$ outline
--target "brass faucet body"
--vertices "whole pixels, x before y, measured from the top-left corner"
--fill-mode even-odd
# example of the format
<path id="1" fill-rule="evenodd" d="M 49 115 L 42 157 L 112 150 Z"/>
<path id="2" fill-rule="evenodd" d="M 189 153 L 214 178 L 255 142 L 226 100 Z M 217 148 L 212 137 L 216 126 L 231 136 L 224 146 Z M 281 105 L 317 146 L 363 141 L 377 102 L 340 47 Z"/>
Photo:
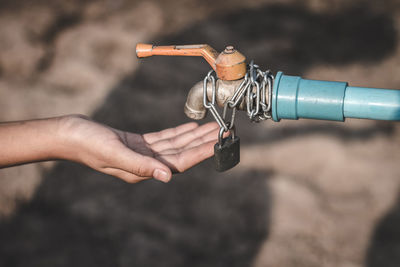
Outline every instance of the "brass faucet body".
<path id="1" fill-rule="evenodd" d="M 188 93 L 187 100 L 184 107 L 184 113 L 190 118 L 195 120 L 199 120 L 205 118 L 207 111 L 203 104 L 203 81 L 200 81 L 193 86 Z M 226 102 L 230 99 L 239 85 L 243 79 L 232 81 L 226 81 L 219 79 L 216 82 L 216 102 L 218 106 L 223 107 Z M 207 91 L 207 96 L 209 102 L 212 97 L 212 87 L 208 82 Z M 238 108 L 240 110 L 244 110 L 246 107 L 246 98 L 241 103 Z"/>
<path id="2" fill-rule="evenodd" d="M 226 101 L 230 99 L 239 85 L 243 80 L 247 71 L 245 60 L 245 56 L 231 46 L 227 46 L 223 52 L 219 53 L 208 44 L 182 45 L 158 46 L 140 43 L 136 47 L 136 53 L 138 58 L 149 57 L 154 55 L 175 56 L 202 56 L 214 70 L 218 78 L 216 82 L 216 102 L 218 106 L 223 107 Z M 203 80 L 194 85 L 189 92 L 184 109 L 185 114 L 190 118 L 197 120 L 203 119 L 206 115 L 207 111 L 203 104 Z M 212 86 L 207 82 L 207 92 L 208 102 L 212 97 Z M 246 99 L 244 99 L 238 107 L 239 110 L 244 110 L 246 107 Z"/>

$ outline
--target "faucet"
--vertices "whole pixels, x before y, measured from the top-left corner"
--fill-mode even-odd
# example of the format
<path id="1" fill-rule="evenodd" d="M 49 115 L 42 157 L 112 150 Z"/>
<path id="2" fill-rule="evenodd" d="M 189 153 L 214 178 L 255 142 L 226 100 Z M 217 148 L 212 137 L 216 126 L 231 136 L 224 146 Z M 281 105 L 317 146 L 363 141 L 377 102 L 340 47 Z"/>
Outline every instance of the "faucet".
<path id="1" fill-rule="evenodd" d="M 310 80 L 295 76 L 285 75 L 281 72 L 276 73 L 271 90 L 271 119 L 277 122 L 283 119 L 290 119 L 295 120 L 302 118 L 343 121 L 347 118 L 352 118 L 400 121 L 400 90 L 349 86 L 347 82 Z M 215 71 L 218 78 L 216 82 L 216 103 L 222 107 L 232 96 L 238 86 L 243 80 L 247 72 L 246 57 L 231 46 L 227 46 L 221 53 L 216 52 L 213 48 L 206 44 L 192 45 L 156 46 L 149 44 L 139 44 L 135 47 L 138 58 L 155 55 L 184 56 L 202 56 Z M 206 114 L 206 110 L 203 104 L 203 86 L 200 81 L 190 89 L 184 109 L 186 116 L 198 120 L 204 118 Z M 240 110 L 245 110 L 250 98 L 244 97 L 236 108 Z M 206 98 L 211 99 L 212 91 L 211 86 L 207 86 Z"/>
<path id="2" fill-rule="evenodd" d="M 220 54 L 208 44 L 186 45 L 156 46 L 149 44 L 138 43 L 136 47 L 136 52 L 138 59 L 155 55 L 178 56 L 199 56 L 203 57 L 216 73 L 218 78 L 216 82 L 216 102 L 221 108 L 228 99 L 233 95 L 237 87 L 242 81 L 247 71 L 245 60 L 245 56 L 231 46 L 227 46 Z M 206 115 L 206 109 L 203 104 L 203 82 L 199 81 L 189 91 L 186 102 L 184 107 L 184 111 L 187 116 L 192 119 L 197 120 L 203 119 Z M 211 85 L 207 85 L 207 96 L 210 101 L 212 90 Z M 245 110 L 245 101 L 243 101 L 238 108 L 241 110 Z"/>

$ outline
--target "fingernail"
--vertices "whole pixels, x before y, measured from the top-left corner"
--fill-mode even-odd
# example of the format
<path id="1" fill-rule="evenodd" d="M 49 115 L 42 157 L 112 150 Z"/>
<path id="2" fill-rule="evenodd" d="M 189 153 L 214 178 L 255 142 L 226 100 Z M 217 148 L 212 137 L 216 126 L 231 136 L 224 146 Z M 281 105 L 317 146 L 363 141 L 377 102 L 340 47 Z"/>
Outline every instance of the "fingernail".
<path id="1" fill-rule="evenodd" d="M 170 181 L 170 178 L 167 172 L 163 170 L 159 169 L 156 169 L 153 174 L 153 177 L 161 181 L 166 183 Z"/>

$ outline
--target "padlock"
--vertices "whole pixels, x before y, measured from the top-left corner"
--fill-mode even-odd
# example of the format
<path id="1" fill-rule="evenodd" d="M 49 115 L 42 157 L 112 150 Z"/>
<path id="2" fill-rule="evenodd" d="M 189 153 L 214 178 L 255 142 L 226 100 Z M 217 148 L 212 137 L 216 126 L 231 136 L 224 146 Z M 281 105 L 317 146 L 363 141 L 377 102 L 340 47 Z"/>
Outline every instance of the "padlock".
<path id="1" fill-rule="evenodd" d="M 240 161 L 240 138 L 234 134 L 231 135 L 222 139 L 221 137 L 224 131 L 220 135 L 219 141 L 214 145 L 214 155 L 215 169 L 220 172 L 222 172 L 230 169 L 237 165 Z"/>

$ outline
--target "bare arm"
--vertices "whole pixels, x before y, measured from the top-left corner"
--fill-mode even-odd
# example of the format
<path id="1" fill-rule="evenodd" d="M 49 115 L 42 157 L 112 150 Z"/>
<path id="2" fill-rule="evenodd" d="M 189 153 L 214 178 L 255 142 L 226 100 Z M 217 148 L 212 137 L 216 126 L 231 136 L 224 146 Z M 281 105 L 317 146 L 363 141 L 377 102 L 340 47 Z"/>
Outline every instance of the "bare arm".
<path id="1" fill-rule="evenodd" d="M 0 167 L 5 167 L 32 162 L 60 159 L 71 160 L 88 166 L 98 171 L 115 176 L 132 183 L 153 177 L 167 183 L 171 178 L 173 172 L 183 172 L 196 164 L 213 155 L 213 146 L 216 141 L 218 126 L 214 123 L 209 123 L 199 127 L 196 123 L 189 123 L 161 131 L 142 135 L 122 131 L 94 122 L 84 116 L 71 115 L 61 117 L 38 120 L 16 122 L 0 123 Z"/>
<path id="2" fill-rule="evenodd" d="M 59 154 L 62 149 L 62 142 L 61 137 L 58 132 L 58 125 L 61 118 L 52 118 L 30 121 L 24 121 L 0 123 L 0 146 L 1 150 L 0 155 L 0 167 L 6 167 L 25 163 L 41 161 L 55 159 L 59 158 Z"/>

